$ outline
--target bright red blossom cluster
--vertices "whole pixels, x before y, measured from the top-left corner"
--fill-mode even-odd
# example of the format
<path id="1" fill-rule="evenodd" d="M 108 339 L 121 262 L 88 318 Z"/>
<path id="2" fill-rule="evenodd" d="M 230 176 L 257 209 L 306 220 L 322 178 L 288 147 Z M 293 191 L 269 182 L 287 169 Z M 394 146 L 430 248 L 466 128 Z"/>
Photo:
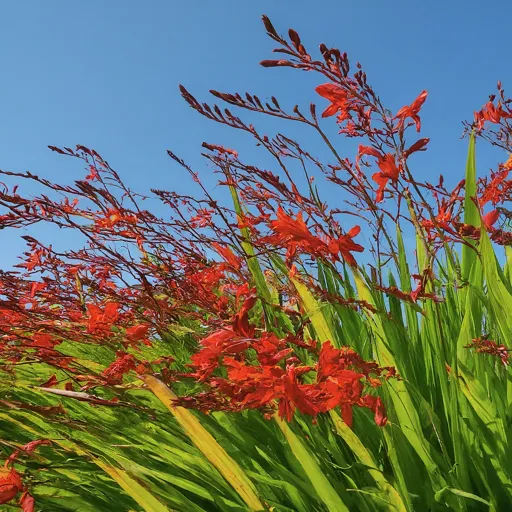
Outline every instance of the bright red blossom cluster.
<path id="1" fill-rule="evenodd" d="M 491 96 L 490 101 L 485 104 L 483 108 L 479 111 L 475 112 L 474 116 L 476 125 L 479 130 L 483 129 L 486 122 L 494 124 L 498 124 L 504 119 L 508 119 L 512 118 L 512 112 L 509 108 L 505 109 L 499 100 L 496 106 L 494 103 L 495 96 Z"/>
<path id="2" fill-rule="evenodd" d="M 400 175 L 400 170 L 396 163 L 395 156 L 390 153 L 382 154 L 374 148 L 362 145 L 360 145 L 358 151 L 358 160 L 364 155 L 374 156 L 377 160 L 377 164 L 380 170 L 372 175 L 372 179 L 377 183 L 378 187 L 376 198 L 376 202 L 382 202 L 384 198 L 384 192 L 389 181 L 391 180 L 392 184 L 396 185 Z"/>
<path id="3" fill-rule="evenodd" d="M 321 344 L 319 350 L 315 341 L 307 343 L 297 337 L 279 338 L 276 334 L 264 331 L 258 337 L 254 337 L 255 332 L 249 321 L 249 312 L 255 304 L 256 295 L 249 295 L 232 321 L 232 326 L 216 331 L 202 340 L 200 350 L 192 356 L 192 373 L 184 375 L 202 382 L 209 390 L 198 395 L 181 398 L 178 403 L 184 406 L 198 408 L 206 412 L 213 410 L 238 411 L 244 409 L 260 409 L 270 416 L 276 407 L 279 415 L 291 422 L 295 410 L 314 417 L 340 406 L 344 422 L 352 425 L 352 408 L 356 406 L 369 408 L 374 411 L 376 423 L 383 427 L 387 422 L 381 399 L 366 392 L 366 388 L 375 388 L 381 385 L 383 378 L 396 377 L 395 369 L 391 368 L 380 368 L 377 364 L 365 361 L 349 347 L 335 348 L 328 341 Z M 295 351 L 299 346 L 310 354 L 311 364 L 303 365 Z"/>
<path id="4" fill-rule="evenodd" d="M 482 336 L 472 340 L 470 344 L 465 347 L 475 349 L 477 353 L 481 353 L 490 355 L 496 357 L 500 359 L 504 366 L 508 366 L 510 363 L 510 349 L 506 348 L 505 345 L 497 343 L 496 341 L 490 340 L 489 341 L 488 336 Z"/>
<path id="5" fill-rule="evenodd" d="M 265 241 L 278 245 L 287 246 L 287 256 L 290 260 L 298 250 L 315 257 L 321 257 L 335 261 L 339 261 L 340 254 L 342 259 L 351 265 L 355 265 L 356 261 L 351 252 L 363 252 L 365 248 L 351 240 L 360 233 L 360 227 L 356 225 L 345 234 L 341 235 L 337 238 L 333 238 L 326 236 L 319 238 L 312 234 L 303 219 L 302 212 L 299 212 L 296 219 L 286 214 L 280 206 L 277 211 L 277 219 L 270 222 L 270 228 L 276 233 L 265 238 Z"/>
<path id="6" fill-rule="evenodd" d="M 419 133 L 421 129 L 421 121 L 419 115 L 422 106 L 426 100 L 427 96 L 427 91 L 425 90 L 420 93 L 420 94 L 414 101 L 411 105 L 402 107 L 397 113 L 393 119 L 398 119 L 397 127 L 396 125 L 397 130 L 403 130 L 405 125 L 405 121 L 410 117 L 414 122 L 416 127 L 416 131 Z"/>
<path id="7" fill-rule="evenodd" d="M 229 331 L 221 331 L 212 335 L 203 341 L 204 348 L 194 356 L 192 366 L 196 371 L 192 376 L 207 384 L 209 391 L 190 397 L 183 397 L 177 402 L 181 405 L 200 409 L 206 412 L 217 409 L 229 411 L 238 411 L 244 409 L 261 409 L 271 416 L 276 406 L 280 416 L 291 421 L 296 410 L 313 417 L 340 406 L 343 419 L 348 425 L 352 425 L 352 408 L 356 406 L 369 408 L 374 411 L 376 424 L 383 427 L 387 421 L 381 399 L 364 391 L 368 387 L 377 387 L 381 385 L 380 377 L 384 375 L 388 378 L 396 375 L 392 368 L 379 368 L 375 363 L 366 363 L 352 350 L 347 347 L 335 350 L 329 341 L 322 343 L 317 362 L 314 366 L 301 366 L 291 347 L 293 340 L 280 340 L 274 334 L 264 333 L 261 338 L 249 340 L 241 339 Z M 226 373 L 226 379 L 214 372 L 222 367 Z M 249 356 L 251 350 L 256 352 L 256 361 Z"/>

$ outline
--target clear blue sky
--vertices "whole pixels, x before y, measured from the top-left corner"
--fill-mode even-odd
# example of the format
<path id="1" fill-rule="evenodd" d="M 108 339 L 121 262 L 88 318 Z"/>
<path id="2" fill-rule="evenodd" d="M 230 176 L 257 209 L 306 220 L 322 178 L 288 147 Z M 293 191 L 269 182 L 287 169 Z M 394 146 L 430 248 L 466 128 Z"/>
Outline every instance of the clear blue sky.
<path id="1" fill-rule="evenodd" d="M 46 145 L 86 145 L 99 151 L 135 190 L 146 191 L 151 187 L 190 191 L 183 175 L 165 154 L 168 147 L 196 166 L 202 140 L 242 149 L 248 161 L 253 146 L 244 138 L 200 118 L 182 101 L 177 84 L 182 83 L 203 100 L 209 89 L 257 93 L 263 98 L 274 94 L 285 104 L 325 103 L 312 92 L 319 79 L 291 70 L 270 70 L 259 67 L 258 61 L 271 57 L 272 42 L 266 36 L 259 18 L 266 12 L 282 34 L 290 27 L 297 29 L 310 52 L 322 42 L 346 51 L 353 62 L 360 61 L 385 104 L 394 111 L 412 100 L 425 88 L 430 94 L 423 110 L 423 136 L 432 137 L 430 151 L 416 158 L 415 171 L 422 176 L 443 174 L 454 181 L 462 177 L 467 143 L 460 140 L 462 119 L 470 118 L 474 109 L 481 106 L 499 78 L 512 94 L 512 69 L 510 65 L 510 24 L 512 4 L 502 1 L 496 5 L 478 0 L 389 1 L 369 0 L 363 2 L 336 0 L 313 1 L 183 0 L 91 0 L 85 1 L 20 0 L 3 3 L 0 24 L 0 167 L 15 171 L 27 170 L 64 182 L 84 176 L 78 163 L 50 152 Z M 0 231 L 0 266 L 11 265 L 22 247 L 15 239 L 19 233 Z M 482 147 L 478 149 L 480 172 L 485 171 L 503 156 Z M 314 152 L 316 142 L 309 146 Z"/>

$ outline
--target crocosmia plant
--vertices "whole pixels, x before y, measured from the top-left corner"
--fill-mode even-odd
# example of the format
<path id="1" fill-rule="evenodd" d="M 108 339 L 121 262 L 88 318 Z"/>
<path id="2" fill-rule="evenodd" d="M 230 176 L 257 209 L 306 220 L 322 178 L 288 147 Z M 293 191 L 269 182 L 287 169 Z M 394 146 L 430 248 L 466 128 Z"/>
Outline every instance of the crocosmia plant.
<path id="1" fill-rule="evenodd" d="M 308 71 L 318 82 L 310 92 L 310 106 L 283 107 L 275 97 L 264 100 L 254 94 L 211 91 L 215 103 L 206 103 L 181 86 L 182 98 L 202 117 L 244 133 L 256 143 L 253 152 L 238 153 L 213 141 L 203 143 L 203 155 L 226 195 L 217 198 L 195 169 L 170 150 L 171 163 L 189 174 L 196 196 L 158 189 L 144 195 L 129 189 L 108 162 L 93 149 L 50 146 L 56 157 L 77 161 L 86 173 L 73 183 L 56 183 L 31 172 L 1 171 L 0 225 L 25 240 L 28 246 L 15 268 L 0 271 L 0 439 L 1 443 L 0 498 L 1 510 L 45 511 L 328 512 L 359 511 L 512 511 L 512 379 L 509 349 L 512 342 L 512 240 L 507 205 L 512 195 L 512 105 L 501 86 L 464 126 L 469 149 L 456 184 L 446 185 L 442 175 L 425 182 L 413 168 L 430 144 L 420 121 L 429 101 L 427 91 L 413 91 L 396 112 L 386 108 L 359 63 L 353 65 L 346 54 L 324 45 L 311 54 L 293 29 L 284 38 L 264 16 L 265 31 L 275 43 L 276 60 L 262 60 L 262 67 Z M 475 146 L 478 140 L 502 149 L 502 162 L 487 177 L 476 177 Z M 258 115 L 285 129 L 291 121 L 309 132 L 310 147 L 282 133 L 267 136 L 257 128 Z"/>

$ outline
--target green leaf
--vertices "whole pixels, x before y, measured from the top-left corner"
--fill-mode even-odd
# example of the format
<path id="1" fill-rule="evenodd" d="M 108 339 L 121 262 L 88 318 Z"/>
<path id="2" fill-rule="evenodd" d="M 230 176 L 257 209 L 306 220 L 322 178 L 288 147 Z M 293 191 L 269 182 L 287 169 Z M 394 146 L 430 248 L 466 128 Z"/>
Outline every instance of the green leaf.
<path id="1" fill-rule="evenodd" d="M 156 396 L 167 408 L 173 414 L 193 443 L 217 469 L 238 494 L 251 510 L 258 511 L 265 509 L 258 497 L 256 489 L 242 469 L 228 454 L 190 411 L 182 407 L 175 406 L 174 401 L 178 397 L 163 383 L 151 375 L 141 376 L 141 378 Z"/>
<path id="2" fill-rule="evenodd" d="M 285 437 L 293 453 L 305 471 L 321 501 L 322 500 L 330 512 L 349 512 L 349 510 L 322 471 L 314 457 L 306 448 L 303 443 L 295 434 L 287 423 L 279 418 L 277 413 L 274 418 Z"/>
<path id="3" fill-rule="evenodd" d="M 376 463 L 371 453 L 366 448 L 354 432 L 341 418 L 335 411 L 329 411 L 337 432 L 347 444 L 359 461 L 368 467 L 368 472 L 375 481 L 380 490 L 386 495 L 389 506 L 389 510 L 405 512 L 411 509 L 406 505 L 397 491 L 386 479 L 380 470 L 376 468 Z"/>
<path id="4" fill-rule="evenodd" d="M 476 141 L 475 134 L 471 133 L 470 137 L 466 167 L 465 184 L 464 213 L 464 223 L 476 227 L 480 227 L 480 213 L 473 199 L 476 195 L 477 189 L 476 166 L 476 153 L 475 149 Z M 477 259 L 477 253 L 472 247 L 476 246 L 474 241 L 467 239 L 468 245 L 462 245 L 462 256 L 461 271 L 463 279 L 469 280 L 471 270 Z"/>
<path id="5" fill-rule="evenodd" d="M 489 502 L 474 494 L 457 489 L 448 487 L 446 487 L 436 492 L 435 497 L 436 501 L 441 502 L 444 497 L 447 493 L 451 493 L 455 495 L 476 501 L 480 502 L 488 506 L 492 505 Z"/>

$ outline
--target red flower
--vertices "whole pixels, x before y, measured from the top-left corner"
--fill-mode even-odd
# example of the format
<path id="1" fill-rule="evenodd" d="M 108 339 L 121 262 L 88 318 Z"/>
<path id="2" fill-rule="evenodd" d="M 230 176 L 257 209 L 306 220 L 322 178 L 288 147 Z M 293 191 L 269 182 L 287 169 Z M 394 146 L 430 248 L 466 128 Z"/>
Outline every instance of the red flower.
<path id="1" fill-rule="evenodd" d="M 336 114 L 339 110 L 347 116 L 348 116 L 347 112 L 350 107 L 350 104 L 348 100 L 348 93 L 341 86 L 331 83 L 327 83 L 316 87 L 315 91 L 324 98 L 328 99 L 331 103 L 322 113 L 322 117 L 329 117 Z"/>
<path id="2" fill-rule="evenodd" d="M 52 349 L 61 342 L 54 339 L 50 334 L 38 332 L 33 335 L 32 341 L 33 345 L 37 348 L 47 348 Z"/>
<path id="3" fill-rule="evenodd" d="M 395 183 L 398 179 L 399 175 L 399 170 L 396 164 L 394 155 L 388 153 L 378 160 L 377 164 L 381 170 L 380 174 L 384 177 L 393 180 Z"/>
<path id="4" fill-rule="evenodd" d="M 138 324 L 140 325 L 135 325 L 126 329 L 126 335 L 127 339 L 131 342 L 136 342 L 141 340 L 147 337 L 150 326 L 149 324 Z"/>
<path id="5" fill-rule="evenodd" d="M 381 427 L 385 426 L 387 423 L 387 418 L 385 412 L 384 406 L 381 398 L 370 395 L 366 395 L 360 399 L 358 403 L 359 406 L 364 407 L 370 408 L 374 413 L 374 419 L 376 424 Z"/>
<path id="6" fill-rule="evenodd" d="M 7 462 L 2 469 L 0 467 L 0 504 L 5 504 L 12 500 L 23 488 L 23 484 L 20 476 L 18 472 L 13 468 L 8 468 Z"/>
<path id="7" fill-rule="evenodd" d="M 369 146 L 359 145 L 358 150 L 357 161 L 359 161 L 363 155 L 373 156 L 379 160 L 379 159 L 383 158 L 382 154 L 376 149 L 374 148 Z"/>
<path id="8" fill-rule="evenodd" d="M 20 504 L 22 508 L 22 512 L 34 512 L 35 508 L 35 501 L 33 497 L 26 491 L 25 491 L 21 497 L 19 504 Z"/>
<path id="9" fill-rule="evenodd" d="M 482 208 L 490 201 L 494 206 L 506 199 L 512 186 L 512 181 L 507 179 L 512 167 L 508 162 L 512 161 L 512 157 L 503 165 L 503 169 L 491 175 L 492 177 L 490 183 L 486 183 L 481 197 L 480 198 L 479 203 Z"/>
<path id="10" fill-rule="evenodd" d="M 108 209 L 106 213 L 101 212 L 101 216 L 95 219 L 95 224 L 96 228 L 100 230 L 105 229 L 112 229 L 117 225 L 121 223 L 127 225 L 135 226 L 140 221 L 136 215 L 126 213 L 122 211 L 115 209 Z"/>
<path id="11" fill-rule="evenodd" d="M 288 256 L 293 255 L 298 248 L 311 255 L 317 257 L 329 257 L 339 262 L 338 254 L 341 254 L 342 258 L 350 264 L 355 265 L 356 261 L 351 252 L 363 252 L 364 248 L 352 240 L 360 231 L 359 226 L 355 226 L 347 233 L 339 237 L 337 240 L 326 237 L 325 241 L 314 236 L 309 230 L 302 217 L 302 212 L 299 212 L 296 220 L 289 216 L 279 207 L 277 213 L 277 220 L 271 222 L 270 226 L 277 234 L 277 242 L 288 246 Z M 274 241 L 274 237 L 268 237 L 269 241 Z"/>
<path id="12" fill-rule="evenodd" d="M 293 419 L 294 411 L 296 406 L 302 413 L 315 417 L 320 412 L 320 408 L 313 401 L 307 391 L 309 388 L 303 385 L 299 385 L 296 376 L 297 368 L 291 367 L 282 378 L 283 386 L 283 395 L 279 402 L 279 416 L 282 418 L 286 417 L 289 422 Z"/>
<path id="13" fill-rule="evenodd" d="M 490 122 L 494 124 L 499 124 L 502 118 L 511 118 L 512 114 L 504 110 L 500 102 L 495 106 L 492 101 L 487 102 L 482 109 L 474 114 L 475 121 L 479 130 L 483 129 L 486 121 Z"/>
<path id="14" fill-rule="evenodd" d="M 397 375 L 393 368 L 380 368 L 376 363 L 364 361 L 357 353 L 346 347 L 337 350 L 328 342 L 324 343 L 320 351 L 315 383 L 302 384 L 300 376 L 315 370 L 313 366 L 295 366 L 295 362 L 301 364 L 297 357 L 288 357 L 286 369 L 279 365 L 280 361 L 292 353 L 291 349 L 286 347 L 286 340 L 281 340 L 271 333 L 264 333 L 261 339 L 252 340 L 250 347 L 255 349 L 258 355 L 259 365 L 249 364 L 243 356 L 223 358 L 223 365 L 227 372 L 227 378 L 214 377 L 206 381 L 212 391 L 179 400 L 177 404 L 204 410 L 226 410 L 239 411 L 245 409 L 262 409 L 265 415 L 271 416 L 277 402 L 279 416 L 291 422 L 296 410 L 314 418 L 320 413 L 324 413 L 339 406 L 344 420 L 348 425 L 352 425 L 352 408 L 356 406 L 373 408 L 378 425 L 385 425 L 385 416 L 382 402 L 376 398 L 365 399 L 363 393 L 365 385 L 376 387 L 382 384 L 380 378 L 386 371 L 386 379 Z M 250 345 L 238 343 L 239 349 L 235 353 L 243 352 Z M 220 333 L 213 333 L 218 348 Z M 225 349 L 213 351 L 216 358 Z M 236 344 L 236 340 L 229 340 L 225 345 Z M 200 364 L 196 354 L 193 358 Z M 206 359 L 207 365 L 212 361 Z"/>
<path id="15" fill-rule="evenodd" d="M 85 178 L 86 181 L 95 181 L 100 179 L 99 173 L 97 168 L 95 166 L 91 165 L 89 167 L 89 173 Z"/>
<path id="16" fill-rule="evenodd" d="M 400 169 L 396 166 L 395 156 L 390 153 L 383 155 L 376 149 L 368 146 L 360 145 L 358 149 L 358 153 L 357 160 L 360 160 L 361 156 L 364 155 L 374 156 L 377 160 L 377 164 L 381 172 L 373 173 L 372 178 L 378 185 L 376 200 L 377 202 L 381 202 L 383 200 L 384 192 L 390 179 L 394 183 L 396 183 L 400 174 Z"/>
<path id="17" fill-rule="evenodd" d="M 242 263 L 242 259 L 236 256 L 230 248 L 226 246 L 223 246 L 215 242 L 211 243 L 215 249 L 222 257 L 227 263 L 231 267 L 236 270 L 240 270 Z"/>
<path id="18" fill-rule="evenodd" d="M 335 349 L 330 342 L 324 342 L 320 351 L 317 372 L 317 383 L 323 394 L 323 399 L 321 411 L 325 412 L 339 405 L 343 419 L 350 427 L 352 423 L 352 407 L 356 405 L 362 407 L 370 407 L 375 413 L 375 421 L 380 426 L 384 426 L 386 422 L 383 405 L 380 398 L 372 397 L 367 395 L 363 396 L 363 384 L 362 379 L 366 377 L 366 382 L 372 385 L 380 385 L 379 380 L 369 377 L 370 372 L 380 376 L 384 370 L 388 372 L 388 377 L 396 375 L 393 368 L 380 368 L 374 363 L 366 362 L 354 351 L 345 347 L 341 349 Z"/>
<path id="19" fill-rule="evenodd" d="M 212 221 L 212 215 L 214 212 L 214 210 L 203 208 L 197 209 L 196 215 L 190 218 L 189 221 L 192 227 L 206 227 L 211 225 Z"/>
<path id="20" fill-rule="evenodd" d="M 303 242 L 308 244 L 321 246 L 323 243 L 311 234 L 302 216 L 302 212 L 299 212 L 296 219 L 294 219 L 290 216 L 280 207 L 278 207 L 276 220 L 270 222 L 270 227 L 282 237 L 297 243 Z"/>
<path id="21" fill-rule="evenodd" d="M 497 342 L 487 339 L 487 336 L 483 336 L 478 338 L 473 339 L 470 344 L 463 348 L 475 348 L 477 353 L 482 353 L 494 356 L 500 358 L 504 366 L 509 366 L 509 355 L 510 349 L 506 348 L 503 344 L 498 344 Z"/>
<path id="22" fill-rule="evenodd" d="M 493 210 L 482 217 L 482 221 L 484 225 L 488 231 L 492 231 L 494 229 L 493 226 L 497 221 L 499 217 L 499 213 L 497 210 Z"/>
<path id="23" fill-rule="evenodd" d="M 288 246 L 288 257 L 290 258 L 296 251 L 299 248 L 308 253 L 317 257 L 329 254 L 328 248 L 325 242 L 314 236 L 309 230 L 302 216 L 302 212 L 299 212 L 296 219 L 286 214 L 280 206 L 277 212 L 277 219 L 270 222 L 270 228 L 278 235 L 274 237 L 269 237 L 269 241 Z"/>
<path id="24" fill-rule="evenodd" d="M 236 335 L 232 329 L 221 329 L 211 334 L 200 342 L 202 347 L 197 353 L 192 355 L 192 365 L 196 370 L 194 377 L 201 381 L 206 380 L 218 366 L 221 356 L 236 354 L 248 348 L 249 344 L 246 340 L 238 340 Z"/>
<path id="25" fill-rule="evenodd" d="M 103 310 L 99 307 L 93 304 L 87 304 L 87 310 L 89 315 L 87 332 L 91 334 L 101 334 L 99 335 L 109 334 L 113 325 L 117 322 L 119 315 L 118 311 L 119 307 L 118 303 L 110 302 L 105 305 Z"/>
<path id="26" fill-rule="evenodd" d="M 356 261 L 351 252 L 363 252 L 364 248 L 360 245 L 354 242 L 352 239 L 359 234 L 361 230 L 360 226 L 354 226 L 345 234 L 340 236 L 337 240 L 333 239 L 329 244 L 329 250 L 334 254 L 340 253 L 344 260 L 351 265 L 356 265 Z"/>
<path id="27" fill-rule="evenodd" d="M 42 445 L 52 445 L 51 441 L 43 439 L 30 442 L 13 452 L 6 461 L 4 465 L 0 470 L 0 504 L 6 504 L 16 497 L 19 492 L 25 490 L 21 497 L 19 502 L 23 512 L 34 512 L 35 505 L 34 498 L 26 491 L 20 476 L 18 472 L 12 467 L 10 467 L 23 451 L 27 454 L 32 454 L 36 448 Z"/>
<path id="28" fill-rule="evenodd" d="M 46 288 L 46 284 L 45 283 L 37 282 L 33 282 L 31 286 L 30 297 L 33 298 L 34 298 L 36 294 L 40 291 L 45 289 Z"/>
<path id="29" fill-rule="evenodd" d="M 44 445 L 48 446 L 52 444 L 51 440 L 43 439 L 32 441 L 26 444 L 12 453 L 6 461 L 6 466 L 14 462 L 19 456 L 22 451 L 26 454 L 32 454 L 39 446 Z"/>
<path id="30" fill-rule="evenodd" d="M 32 253 L 29 253 L 28 256 L 29 256 L 27 261 L 18 266 L 23 267 L 30 271 L 34 270 L 36 267 L 40 266 L 43 262 L 43 256 L 47 256 L 47 251 L 41 247 L 40 249 L 34 248 Z"/>
<path id="31" fill-rule="evenodd" d="M 253 326 L 249 324 L 248 314 L 258 300 L 257 293 L 256 295 L 255 291 L 247 297 L 239 311 L 234 317 L 233 322 L 233 331 L 237 334 L 244 337 L 249 338 L 253 338 L 254 336 L 255 330 Z"/>
<path id="32" fill-rule="evenodd" d="M 317 381 L 321 381 L 326 379 L 335 372 L 339 364 L 340 358 L 340 350 L 333 347 L 330 341 L 327 341 L 322 344 L 319 355 L 318 359 L 317 376 Z"/>
<path id="33" fill-rule="evenodd" d="M 338 406 L 340 407 L 342 417 L 346 424 L 352 427 L 352 407 L 357 404 L 361 397 L 363 392 L 363 385 L 362 380 L 365 374 L 349 369 L 342 369 L 343 364 L 341 362 L 329 377 L 318 382 L 315 386 L 317 390 L 319 406 L 321 412 L 326 412 Z"/>
<path id="34" fill-rule="evenodd" d="M 56 376 L 57 375 L 52 375 L 47 381 L 40 385 L 40 387 L 45 388 L 49 388 L 54 386 L 58 384 L 58 380 Z"/>
<path id="35" fill-rule="evenodd" d="M 112 363 L 104 370 L 102 374 L 105 379 L 111 384 L 121 384 L 123 379 L 124 374 L 136 369 L 136 360 L 133 355 L 120 351 L 116 352 L 116 360 Z"/>
<path id="36" fill-rule="evenodd" d="M 272 366 L 278 363 L 293 352 L 293 349 L 287 347 L 285 341 L 280 339 L 275 335 L 271 333 L 264 332 L 261 338 L 255 341 L 252 346 L 256 351 L 258 355 L 258 360 L 261 365 Z"/>
<path id="37" fill-rule="evenodd" d="M 394 119 L 399 119 L 397 126 L 398 130 L 402 130 L 406 119 L 410 118 L 414 121 L 416 126 L 417 132 L 419 132 L 421 127 L 421 121 L 419 115 L 421 108 L 427 97 L 427 92 L 425 89 L 414 101 L 411 105 L 402 107 L 397 113 Z"/>
<path id="38" fill-rule="evenodd" d="M 385 287 L 374 285 L 374 288 L 383 292 L 387 294 L 395 297 L 401 300 L 403 300 L 409 302 L 414 302 L 416 301 L 412 298 L 411 293 L 404 292 L 394 286 L 389 287 Z"/>
<path id="39" fill-rule="evenodd" d="M 428 138 L 422 138 L 417 141 L 411 146 L 406 150 L 404 152 L 404 157 L 407 158 L 412 154 L 419 151 L 425 151 L 426 149 L 426 145 L 429 143 L 430 139 Z"/>

